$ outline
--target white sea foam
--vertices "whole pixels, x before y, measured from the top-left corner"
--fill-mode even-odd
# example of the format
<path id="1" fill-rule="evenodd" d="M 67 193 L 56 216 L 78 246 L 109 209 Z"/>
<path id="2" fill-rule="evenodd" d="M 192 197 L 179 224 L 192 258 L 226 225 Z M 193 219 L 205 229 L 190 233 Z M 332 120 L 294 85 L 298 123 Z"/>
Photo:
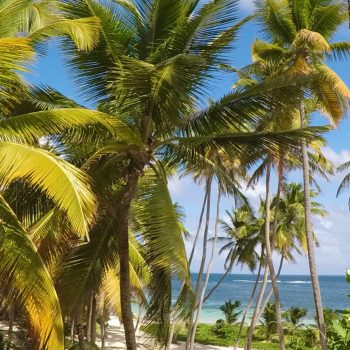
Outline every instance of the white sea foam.
<path id="1" fill-rule="evenodd" d="M 296 280 L 298 281 L 286 281 L 287 284 L 309 284 L 312 282 L 310 281 L 300 281 Z"/>
<path id="2" fill-rule="evenodd" d="M 251 283 L 255 282 L 256 281 L 248 280 L 235 280 L 235 282 Z"/>

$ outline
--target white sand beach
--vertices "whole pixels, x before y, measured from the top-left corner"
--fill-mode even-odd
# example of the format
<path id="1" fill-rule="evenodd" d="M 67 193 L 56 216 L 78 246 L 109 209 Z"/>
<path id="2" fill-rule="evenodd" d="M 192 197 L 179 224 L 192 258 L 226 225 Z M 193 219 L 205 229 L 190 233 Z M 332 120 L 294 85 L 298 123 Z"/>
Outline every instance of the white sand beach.
<path id="1" fill-rule="evenodd" d="M 107 334 L 107 338 L 105 343 L 106 347 L 106 350 L 117 350 L 126 349 L 124 340 L 124 336 L 123 329 L 119 322 L 119 320 L 115 317 L 111 317 L 108 323 Z M 157 348 L 149 342 L 146 338 L 139 333 L 137 337 L 138 339 L 138 349 L 150 349 L 154 350 Z M 198 344 L 195 344 L 194 349 L 199 350 L 228 350 L 233 348 L 219 346 Z M 182 343 L 177 344 L 173 344 L 170 349 L 179 350 L 184 350 L 186 346 Z M 238 350 L 243 350 L 242 348 Z"/>

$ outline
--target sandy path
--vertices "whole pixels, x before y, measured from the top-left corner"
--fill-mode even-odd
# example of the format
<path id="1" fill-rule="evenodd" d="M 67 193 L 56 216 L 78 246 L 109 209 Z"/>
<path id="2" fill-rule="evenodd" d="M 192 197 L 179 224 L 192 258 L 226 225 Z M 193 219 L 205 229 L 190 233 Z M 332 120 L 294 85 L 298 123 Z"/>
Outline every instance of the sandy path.
<path id="1" fill-rule="evenodd" d="M 111 317 L 108 323 L 109 325 L 107 331 L 107 338 L 105 343 L 106 345 L 106 350 L 117 350 L 126 349 L 124 340 L 124 336 L 123 329 L 116 317 Z M 233 348 L 210 345 L 195 344 L 194 349 L 199 350 L 228 350 Z M 149 349 L 156 350 L 155 346 L 149 343 L 142 335 L 138 335 L 138 349 Z M 177 344 L 173 344 L 170 349 L 179 350 L 184 350 L 185 348 L 184 343 Z M 238 350 L 243 350 L 242 348 Z"/>

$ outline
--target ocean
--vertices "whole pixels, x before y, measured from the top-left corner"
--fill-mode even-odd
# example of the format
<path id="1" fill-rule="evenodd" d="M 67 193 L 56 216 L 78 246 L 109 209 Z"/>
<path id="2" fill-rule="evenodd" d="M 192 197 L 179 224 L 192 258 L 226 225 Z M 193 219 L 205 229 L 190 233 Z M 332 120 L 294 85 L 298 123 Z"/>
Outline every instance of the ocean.
<path id="1" fill-rule="evenodd" d="M 219 308 L 225 301 L 232 300 L 239 300 L 242 304 L 242 309 L 247 304 L 255 281 L 256 276 L 251 274 L 234 274 L 226 276 L 226 278 L 203 306 L 200 316 L 200 322 L 209 323 L 215 323 L 217 319 L 222 319 L 224 316 Z M 310 277 L 304 275 L 300 276 L 294 275 L 284 275 L 279 277 L 278 282 L 283 311 L 292 306 L 304 307 L 308 309 L 308 314 L 304 321 L 309 322 L 314 321 L 314 304 Z M 350 307 L 350 299 L 347 294 L 350 294 L 350 284 L 346 283 L 344 276 L 319 276 L 323 303 L 325 308 L 340 310 Z M 211 274 L 207 290 L 210 290 L 220 278 L 222 274 Z M 197 279 L 197 274 L 193 273 L 193 281 Z M 271 283 L 268 283 L 267 290 L 271 287 Z"/>

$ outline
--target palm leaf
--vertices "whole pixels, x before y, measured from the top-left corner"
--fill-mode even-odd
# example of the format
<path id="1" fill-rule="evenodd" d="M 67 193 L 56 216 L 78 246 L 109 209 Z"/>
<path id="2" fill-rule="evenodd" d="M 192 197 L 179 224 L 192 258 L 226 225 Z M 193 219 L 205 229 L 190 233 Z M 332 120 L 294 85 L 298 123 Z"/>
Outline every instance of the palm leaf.
<path id="1" fill-rule="evenodd" d="M 36 31 L 29 36 L 34 42 L 40 41 L 44 39 L 49 37 L 56 36 L 68 35 L 72 39 L 79 50 L 90 51 L 96 46 L 99 39 L 100 31 L 100 23 L 98 18 L 94 17 L 86 17 L 88 18 L 71 19 L 59 21 L 55 22 L 40 29 Z"/>
<path id="2" fill-rule="evenodd" d="M 65 212 L 73 227 L 77 232 L 84 236 L 88 234 L 88 227 L 93 218 L 95 207 L 94 197 L 89 187 L 89 179 L 85 174 L 70 164 L 59 158 L 55 157 L 48 152 L 22 144 L 18 144 L 6 142 L 0 142 L 0 179 L 2 186 L 6 186 L 19 179 L 24 179 L 32 185 L 39 188 L 46 193 L 47 196 L 52 199 L 59 208 Z"/>
<path id="3" fill-rule="evenodd" d="M 117 138 L 124 139 L 137 145 L 140 145 L 140 139 L 123 121 L 116 117 L 111 117 L 101 112 L 86 109 L 76 108 L 66 108 L 64 109 L 59 109 L 36 112 L 20 115 L 6 119 L 0 120 L 0 131 L 4 138 L 15 140 L 20 139 L 29 142 L 36 142 L 40 137 L 59 134 L 69 129 L 75 128 L 75 137 L 78 133 L 77 127 L 83 129 L 93 125 L 102 127 L 105 131 L 109 132 Z"/>
<path id="4" fill-rule="evenodd" d="M 162 172 L 148 169 L 144 176 L 140 179 L 137 195 L 132 205 L 132 212 L 134 216 L 138 221 L 138 231 L 145 241 L 148 250 L 147 255 L 149 260 L 152 264 L 161 268 L 168 269 L 177 275 L 180 279 L 185 280 L 188 278 L 188 267 L 186 253 L 183 240 L 181 227 L 179 224 L 177 214 L 168 191 L 167 182 L 164 178 Z"/>
<path id="5" fill-rule="evenodd" d="M 0 256 L 1 258 L 0 271 L 3 281 L 6 281 L 6 286 L 10 297 L 15 298 L 20 301 L 26 310 L 31 324 L 34 330 L 36 336 L 40 343 L 40 348 L 57 349 L 63 349 L 63 321 L 61 316 L 60 307 L 56 292 L 51 279 L 33 244 L 30 240 L 13 212 L 1 196 L 0 199 L 0 214 L 2 221 L 1 225 L 0 246 Z"/>

